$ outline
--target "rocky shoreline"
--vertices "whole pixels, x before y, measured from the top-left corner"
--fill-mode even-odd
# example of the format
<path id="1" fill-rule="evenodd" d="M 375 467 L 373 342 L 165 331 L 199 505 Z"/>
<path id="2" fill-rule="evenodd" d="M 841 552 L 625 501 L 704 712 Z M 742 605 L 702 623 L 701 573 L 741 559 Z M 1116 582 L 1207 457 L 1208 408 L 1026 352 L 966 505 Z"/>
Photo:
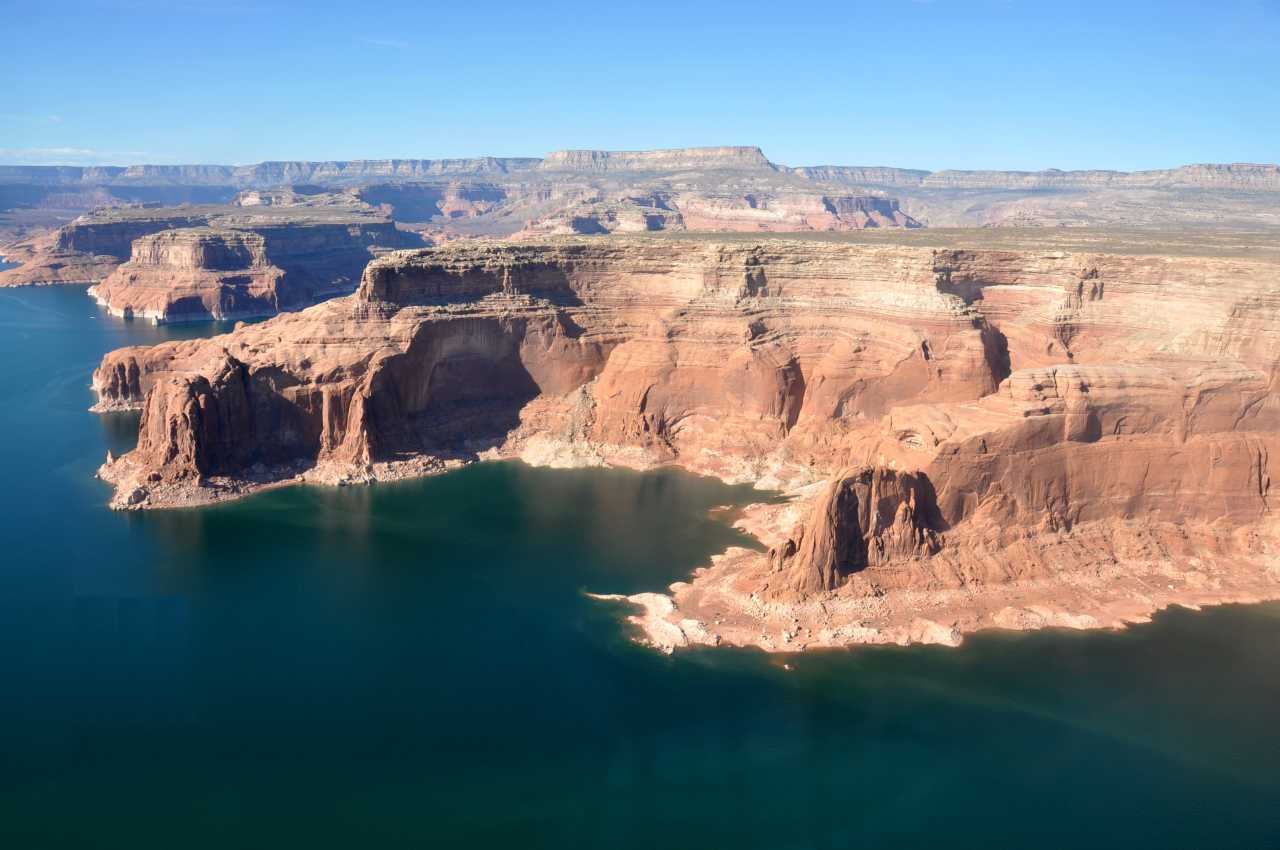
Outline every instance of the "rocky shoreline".
<path id="1" fill-rule="evenodd" d="M 669 466 L 789 494 L 790 503 L 751 505 L 738 523 L 769 551 L 730 550 L 666 593 L 641 595 L 643 639 L 663 649 L 721 643 L 783 651 L 858 643 L 956 642 L 982 628 L 1111 627 L 1142 620 L 1161 607 L 1273 598 L 1280 590 L 1271 485 L 1280 451 L 1280 300 L 1276 264 L 1265 251 L 1251 257 L 1178 255 L 921 246 L 904 234 L 901 242 L 626 238 L 473 245 L 394 253 L 370 263 L 357 293 L 213 338 L 112 352 L 93 375 L 101 409 L 142 408 L 138 447 L 99 470 L 116 489 L 112 507 L 135 510 L 205 504 L 291 483 L 357 484 L 419 476 L 486 459 L 519 458 L 537 466 Z"/>
<path id="2" fill-rule="evenodd" d="M 591 598 L 625 603 L 639 610 L 625 619 L 637 629 L 636 641 L 665 653 L 695 647 L 738 646 L 779 653 L 870 644 L 960 646 L 966 635 L 983 630 L 1118 629 L 1150 621 L 1152 614 L 1171 606 L 1193 608 L 1280 600 L 1280 526 L 1264 532 L 1249 532 L 1247 540 L 1205 538 L 1191 541 L 1181 529 L 1133 528 L 1140 545 L 1155 547 L 1161 557 L 1102 557 L 1059 574 L 997 584 L 942 588 L 872 590 L 857 583 L 796 601 L 765 598 L 759 588 L 768 584 L 769 572 L 762 552 L 733 546 L 667 589 L 628 595 L 589 592 Z M 125 484 L 137 471 L 110 457 L 97 476 L 119 488 L 110 505 L 115 510 L 180 509 L 212 505 L 287 486 L 369 486 L 445 473 L 478 462 L 513 460 L 551 468 L 609 466 L 645 470 L 657 467 L 626 451 L 601 452 L 599 446 L 497 446 L 468 457 L 415 459 L 348 469 L 337 465 L 262 469 L 246 478 L 209 478 L 198 486 L 182 483 L 160 486 L 137 496 Z M 734 526 L 772 548 L 785 541 L 784 529 L 810 508 L 825 481 L 791 488 L 785 503 L 763 502 L 744 505 Z M 693 470 L 737 485 L 749 480 L 740 472 Z M 1040 545 L 1072 545 L 1064 539 L 1039 541 Z M 776 477 L 758 483 L 781 484 Z M 791 480 L 804 480 L 800 469 Z"/>
<path id="3" fill-rule="evenodd" d="M 760 552 L 734 547 L 663 591 L 629 595 L 591 594 L 594 598 L 624 602 L 637 610 L 625 618 L 636 630 L 635 641 L 665 653 L 696 647 L 739 646 L 779 654 L 867 645 L 933 644 L 956 647 L 970 634 L 986 630 L 1031 631 L 1043 629 L 1121 629 L 1148 622 L 1157 611 L 1174 606 L 1195 609 L 1217 605 L 1261 603 L 1280 599 L 1280 529 L 1273 526 L 1249 541 L 1204 539 L 1188 542 L 1177 528 L 1132 530 L 1159 555 L 1081 558 L 1070 571 L 1002 583 L 914 589 L 871 589 L 857 583 L 797 601 L 771 599 L 759 589 L 766 582 Z M 803 497 L 786 505 L 752 504 L 734 526 L 768 544 L 779 543 L 778 518 L 807 504 Z M 1069 540 L 1040 541 L 1068 547 Z"/>

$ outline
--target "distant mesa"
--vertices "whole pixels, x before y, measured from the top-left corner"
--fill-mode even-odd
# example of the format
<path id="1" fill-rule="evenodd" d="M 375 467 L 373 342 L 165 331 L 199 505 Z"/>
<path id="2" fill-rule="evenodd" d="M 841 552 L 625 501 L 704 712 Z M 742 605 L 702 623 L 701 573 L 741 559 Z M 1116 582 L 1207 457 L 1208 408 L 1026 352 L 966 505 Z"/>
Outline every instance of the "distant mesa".
<path id="1" fill-rule="evenodd" d="M 424 244 L 418 235 L 397 230 L 393 221 L 370 207 L 326 201 L 327 196 L 304 191 L 295 194 L 303 203 L 281 203 L 286 193 L 240 199 L 247 205 L 163 207 L 148 205 L 105 209 L 79 217 L 33 245 L 22 266 L 0 273 L 0 283 L 9 285 L 75 283 L 96 284 L 89 291 L 112 314 L 161 322 L 258 317 L 310 305 L 319 299 L 353 290 L 367 261 L 384 251 Z"/>
<path id="2" fill-rule="evenodd" d="M 25 233 L 23 225 L 66 219 L 95 207 L 136 203 L 228 203 L 243 191 L 242 204 L 279 192 L 343 193 L 375 205 L 434 239 L 508 236 L 522 231 L 557 232 L 574 218 L 582 224 L 566 226 L 576 233 L 628 231 L 644 203 L 629 200 L 658 194 L 687 200 L 686 206 L 728 209 L 754 197 L 757 211 L 823 203 L 822 198 L 884 199 L 885 207 L 858 210 L 868 214 L 861 226 L 1023 226 L 1276 225 L 1280 167 L 1266 164 L 1199 164 L 1152 171 L 932 171 L 885 167 L 826 165 L 794 167 L 774 163 L 756 146 L 724 146 L 634 151 L 560 150 L 541 157 L 493 157 L 327 161 L 274 161 L 242 166 L 198 165 L 104 167 L 0 166 L 0 210 L 12 210 L 11 225 L 0 220 L 0 246 Z M 685 209 L 681 225 L 668 225 L 666 215 L 650 219 L 663 229 L 717 227 L 748 230 L 756 220 L 767 230 L 843 229 L 862 217 L 838 211 L 828 220 L 806 214 L 690 215 Z M 594 212 L 583 207 L 605 205 Z"/>
<path id="3" fill-rule="evenodd" d="M 777 171 L 778 167 L 769 161 L 759 147 L 702 147 L 664 150 L 633 151 L 567 150 L 549 153 L 537 166 L 541 171 L 595 172 L 665 172 L 685 170 L 753 170 Z"/>
<path id="4" fill-rule="evenodd" d="M 1280 226 L 1280 167 L 1260 164 L 1194 165 L 1155 171 L 936 171 L 850 166 L 789 167 L 771 162 L 757 146 L 722 146 L 640 151 L 562 150 L 537 158 L 402 159 L 180 166 L 78 167 L 0 166 L 0 252 L 23 265 L 0 273 L 0 285 L 89 283 L 111 312 L 163 321 L 184 317 L 260 315 L 299 307 L 355 286 L 357 262 L 394 248 L 471 239 L 541 240 L 548 237 L 663 232 L 801 233 L 939 227 L 1203 226 L 1252 228 Z M 224 251 L 254 259 L 236 270 L 206 268 L 198 258 Z M 193 229 L 185 236 L 138 240 L 175 229 Z M 231 232 L 259 232 L 263 244 Z"/>

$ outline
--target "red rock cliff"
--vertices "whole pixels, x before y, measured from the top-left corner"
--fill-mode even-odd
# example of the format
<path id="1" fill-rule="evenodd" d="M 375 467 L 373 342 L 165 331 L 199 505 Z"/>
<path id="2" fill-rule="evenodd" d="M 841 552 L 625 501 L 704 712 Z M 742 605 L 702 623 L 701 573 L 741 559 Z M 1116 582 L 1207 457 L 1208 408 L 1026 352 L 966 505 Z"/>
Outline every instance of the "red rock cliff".
<path id="1" fill-rule="evenodd" d="M 105 405 L 144 404 L 138 449 L 104 470 L 124 501 L 143 506 L 219 498 L 295 474 L 325 481 L 411 474 L 492 451 L 546 463 L 676 463 L 733 480 L 783 487 L 829 480 L 821 494 L 801 489 L 790 532 L 759 527 L 773 554 L 739 558 L 723 582 L 715 603 L 763 617 L 761 605 L 801 605 L 825 593 L 892 602 L 895 593 L 950 593 L 1100 575 L 1118 564 L 1156 564 L 1183 551 L 1188 563 L 1259 557 L 1273 522 L 1271 482 L 1280 452 L 1280 401 L 1275 384 L 1280 341 L 1277 265 L 1266 259 L 1036 250 L 947 249 L 835 241 L 617 238 L 510 245 L 471 245 L 389 255 L 368 265 L 358 293 L 211 340 L 113 352 L 94 377 Z M 687 611 L 702 611 L 697 581 L 680 601 Z"/>

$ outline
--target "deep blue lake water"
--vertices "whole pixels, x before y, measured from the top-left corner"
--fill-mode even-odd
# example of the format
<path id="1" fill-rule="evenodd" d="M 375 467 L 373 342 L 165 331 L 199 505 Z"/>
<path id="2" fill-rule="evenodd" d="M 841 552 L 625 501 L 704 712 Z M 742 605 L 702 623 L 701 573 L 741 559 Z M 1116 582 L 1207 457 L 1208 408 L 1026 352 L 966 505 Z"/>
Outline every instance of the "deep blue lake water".
<path id="1" fill-rule="evenodd" d="M 581 593 L 659 589 L 741 537 L 707 509 L 752 498 L 748 491 L 674 472 L 552 471 L 495 463 L 417 482 L 357 489 L 290 488 L 212 509 L 123 515 L 105 510 L 106 488 L 91 477 L 107 449 L 129 448 L 136 417 L 90 415 L 89 375 L 103 352 L 121 345 L 213 332 L 213 326 L 156 327 L 103 317 L 81 287 L 0 291 L 0 848 L 557 847 L 843 848 L 864 847 L 1280 847 L 1280 606 L 1170 612 L 1125 633 L 978 634 L 961 648 L 872 648 L 780 658 L 725 648 L 661 656 L 630 643 L 618 607 L 585 599 Z"/>

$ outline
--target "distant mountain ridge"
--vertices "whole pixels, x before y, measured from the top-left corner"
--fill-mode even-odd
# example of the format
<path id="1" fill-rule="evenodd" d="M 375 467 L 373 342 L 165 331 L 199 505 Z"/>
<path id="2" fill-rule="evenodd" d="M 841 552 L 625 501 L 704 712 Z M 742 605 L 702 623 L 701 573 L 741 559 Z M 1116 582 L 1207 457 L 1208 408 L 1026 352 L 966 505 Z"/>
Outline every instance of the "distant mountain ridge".
<path id="1" fill-rule="evenodd" d="M 771 162 L 759 147 L 733 146 L 637 151 L 575 150 L 554 151 L 543 157 L 481 157 L 457 159 L 396 159 L 333 161 L 274 161 L 241 166 L 219 165 L 52 166 L 0 165 L 0 183 L 51 186 L 118 185 L 153 186 L 211 186 L 241 188 L 260 188 L 301 183 L 341 185 L 407 180 L 484 177 L 500 180 L 507 175 L 532 177 L 539 173 L 662 173 L 693 170 L 771 172 L 817 183 L 914 188 L 977 189 L 1201 188 L 1246 191 L 1280 191 L 1280 165 L 1247 163 L 1191 164 L 1175 168 L 1129 172 L 1106 170 L 1061 171 L 925 170 L 884 167 L 822 165 L 790 167 Z"/>
<path id="2" fill-rule="evenodd" d="M 89 167 L 0 165 L 0 182 L 42 185 L 184 185 L 257 188 L 304 183 L 348 184 L 448 177 L 500 176 L 514 171 L 529 170 L 541 162 L 539 158 L 511 158 L 479 157 L 468 159 L 404 159 L 312 162 L 306 161 L 266 162 L 242 166 L 216 165 L 150 165 Z"/>
<path id="3" fill-rule="evenodd" d="M 769 161 L 760 148 L 752 146 L 732 146 L 728 147 L 704 147 L 635 151 L 567 150 L 550 152 L 539 164 L 539 170 L 581 172 L 643 172 L 648 171 L 661 172 L 689 169 L 791 171 Z"/>
<path id="4" fill-rule="evenodd" d="M 1149 170 L 1130 172 L 1103 170 L 1064 171 L 1056 169 L 1038 171 L 946 170 L 934 172 L 904 169 L 825 166 L 796 168 L 793 172 L 816 181 L 926 188 L 962 189 L 1175 188 L 1204 188 L 1270 191 L 1280 190 L 1280 166 L 1268 164 L 1232 163 L 1228 164 L 1191 164 L 1171 169 Z"/>

